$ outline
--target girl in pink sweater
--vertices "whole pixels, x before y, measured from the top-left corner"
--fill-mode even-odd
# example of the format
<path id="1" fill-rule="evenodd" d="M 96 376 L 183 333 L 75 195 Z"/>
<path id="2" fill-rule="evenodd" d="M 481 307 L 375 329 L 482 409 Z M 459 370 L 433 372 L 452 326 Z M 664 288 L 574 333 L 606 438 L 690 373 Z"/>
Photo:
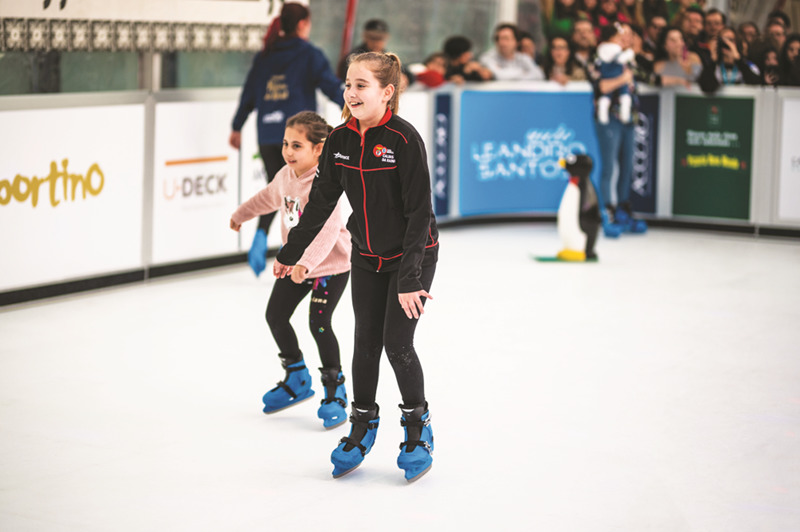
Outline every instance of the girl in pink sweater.
<path id="1" fill-rule="evenodd" d="M 266 320 L 280 351 L 279 355 L 286 377 L 263 396 L 264 412 L 269 414 L 296 404 L 314 395 L 311 385 L 311 379 L 289 319 L 301 301 L 310 291 L 309 327 L 318 348 L 322 365 L 320 369 L 325 396 L 317 413 L 328 430 L 347 421 L 345 408 L 347 400 L 340 360 L 339 344 L 331 326 L 331 318 L 349 279 L 351 246 L 350 235 L 343 222 L 341 208 L 338 204 L 321 231 L 294 267 L 306 269 L 307 279 L 298 285 L 288 277 L 276 278 L 266 311 Z M 257 216 L 280 211 L 282 240 L 286 244 L 289 230 L 297 225 L 307 202 L 324 142 L 331 128 L 319 115 L 308 110 L 292 116 L 287 122 L 282 147 L 282 154 L 286 164 L 268 185 L 236 210 L 230 220 L 230 228 L 238 232 L 242 223 Z"/>

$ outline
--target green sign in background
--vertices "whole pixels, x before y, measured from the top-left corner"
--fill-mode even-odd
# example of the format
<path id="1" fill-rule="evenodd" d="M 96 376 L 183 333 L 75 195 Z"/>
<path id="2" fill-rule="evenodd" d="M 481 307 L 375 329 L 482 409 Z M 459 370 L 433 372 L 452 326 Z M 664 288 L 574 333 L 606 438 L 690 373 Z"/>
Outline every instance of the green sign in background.
<path id="1" fill-rule="evenodd" d="M 676 96 L 676 110 L 674 152 L 673 214 L 749 220 L 751 178 L 753 122 L 753 98 L 717 98 Z"/>

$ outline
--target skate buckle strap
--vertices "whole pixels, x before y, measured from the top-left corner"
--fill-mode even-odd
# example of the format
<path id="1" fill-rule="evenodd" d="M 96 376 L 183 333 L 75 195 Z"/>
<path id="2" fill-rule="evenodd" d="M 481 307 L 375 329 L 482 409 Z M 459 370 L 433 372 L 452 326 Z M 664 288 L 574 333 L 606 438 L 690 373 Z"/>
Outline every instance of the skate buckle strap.
<path id="1" fill-rule="evenodd" d="M 355 419 L 355 417 L 351 414 L 350 418 L 349 418 L 352 424 L 366 425 L 367 429 L 374 429 L 378 428 L 379 424 L 377 421 L 362 421 Z"/>
<path id="2" fill-rule="evenodd" d="M 366 453 L 366 448 L 361 442 L 347 436 L 340 439 L 340 443 L 350 444 L 358 448 L 364 457 Z"/>
<path id="3" fill-rule="evenodd" d="M 425 420 L 411 421 L 407 421 L 401 417 L 401 426 L 405 427 L 409 426 L 416 427 L 422 427 L 429 426 L 431 422 L 430 416 Z"/>
<path id="4" fill-rule="evenodd" d="M 277 387 L 279 387 L 283 389 L 292 399 L 296 399 L 297 398 L 297 394 L 287 385 L 282 381 L 281 381 L 277 383 Z"/>
<path id="5" fill-rule="evenodd" d="M 420 440 L 408 440 L 410 441 L 401 442 L 399 446 L 400 449 L 403 450 L 404 446 L 411 445 L 424 447 L 430 454 L 432 451 L 431 447 L 428 441 Z"/>
<path id="6" fill-rule="evenodd" d="M 333 398 L 330 398 L 322 399 L 320 404 L 329 404 L 335 402 L 339 403 L 344 409 L 347 406 L 346 401 L 341 398 L 337 397 Z"/>
<path id="7" fill-rule="evenodd" d="M 287 373 L 290 373 L 303 370 L 306 369 L 306 368 L 307 367 L 305 365 L 294 367 L 288 367 L 288 366 L 284 368 Z"/>

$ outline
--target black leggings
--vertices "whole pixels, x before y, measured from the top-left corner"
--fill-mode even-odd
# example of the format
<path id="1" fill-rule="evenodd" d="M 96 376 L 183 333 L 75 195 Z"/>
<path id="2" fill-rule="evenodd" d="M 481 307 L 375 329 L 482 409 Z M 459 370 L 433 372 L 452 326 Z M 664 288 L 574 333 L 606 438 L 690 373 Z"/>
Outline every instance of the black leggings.
<path id="1" fill-rule="evenodd" d="M 265 144 L 259 146 L 259 150 L 265 170 L 268 183 L 272 182 L 276 174 L 285 164 L 282 154 L 282 144 Z M 271 222 L 275 216 L 275 212 L 259 216 L 258 227 L 264 230 L 268 236 Z"/>
<path id="2" fill-rule="evenodd" d="M 419 319 L 408 319 L 399 303 L 398 294 L 398 272 L 375 272 L 355 267 L 352 270 L 352 283 L 351 287 L 355 320 L 355 340 L 352 373 L 354 400 L 358 405 L 370 406 L 375 404 L 381 355 L 384 348 L 395 375 L 404 404 L 408 405 L 425 403 L 423 370 L 414 347 L 414 334 Z M 435 271 L 435 265 L 423 268 L 420 280 L 425 290 L 430 290 Z"/>
<path id="3" fill-rule="evenodd" d="M 299 346 L 296 334 L 290 322 L 291 317 L 301 301 L 310 291 L 312 295 L 309 308 L 309 327 L 318 348 L 323 368 L 341 368 L 339 344 L 331 325 L 332 315 L 346 287 L 349 277 L 349 271 L 340 274 L 314 279 L 307 279 L 302 283 L 296 284 L 288 277 L 276 279 L 266 310 L 266 320 L 280 351 L 280 355 L 289 364 L 303 360 L 303 354 Z"/>

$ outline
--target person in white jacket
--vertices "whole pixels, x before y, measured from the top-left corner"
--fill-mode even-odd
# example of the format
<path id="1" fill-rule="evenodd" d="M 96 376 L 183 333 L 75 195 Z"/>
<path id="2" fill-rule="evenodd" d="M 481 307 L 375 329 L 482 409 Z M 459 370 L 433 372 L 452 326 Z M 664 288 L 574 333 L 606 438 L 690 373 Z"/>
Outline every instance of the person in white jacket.
<path id="1" fill-rule="evenodd" d="M 530 56 L 518 51 L 519 33 L 515 25 L 506 23 L 498 26 L 494 33 L 495 47 L 483 53 L 478 61 L 491 72 L 495 80 L 503 81 L 526 80 L 544 80 L 545 76 L 542 70 Z"/>
<path id="2" fill-rule="evenodd" d="M 344 224 L 341 206 L 337 206 L 325 225 L 294 267 L 304 269 L 308 277 L 302 283 L 296 284 L 288 277 L 277 277 L 267 305 L 266 320 L 280 352 L 279 356 L 286 373 L 286 378 L 263 396 L 264 412 L 269 414 L 296 404 L 314 395 L 309 374 L 290 319 L 300 302 L 310 291 L 309 326 L 319 351 L 325 396 L 317 413 L 326 429 L 345 423 L 347 399 L 340 359 L 339 344 L 331 326 L 332 315 L 343 293 L 349 279 L 351 246 L 350 235 Z M 324 142 L 331 128 L 320 116 L 313 112 L 302 111 L 287 120 L 281 152 L 287 165 L 278 171 L 273 181 L 237 209 L 231 217 L 230 227 L 238 232 L 242 223 L 257 216 L 274 212 L 280 212 L 282 241 L 286 243 L 290 229 L 297 225 L 307 203 Z"/>

